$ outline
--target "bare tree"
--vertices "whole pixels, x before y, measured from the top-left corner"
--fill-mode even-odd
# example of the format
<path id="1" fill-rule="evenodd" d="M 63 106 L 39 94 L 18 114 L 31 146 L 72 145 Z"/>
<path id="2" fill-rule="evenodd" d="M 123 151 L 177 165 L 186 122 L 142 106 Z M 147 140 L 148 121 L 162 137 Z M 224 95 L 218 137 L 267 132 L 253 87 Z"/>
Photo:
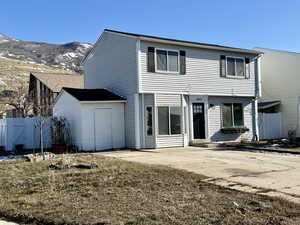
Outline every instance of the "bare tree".
<path id="1" fill-rule="evenodd" d="M 9 106 L 13 109 L 23 117 L 28 117 L 33 115 L 33 109 L 37 106 L 35 106 L 32 98 L 28 92 L 28 87 L 27 82 L 18 81 L 18 82 L 17 86 L 16 84 L 14 89 L 10 90 L 4 89 L 7 87 L 2 87 L 0 99 L 2 104 L 5 104 Z"/>

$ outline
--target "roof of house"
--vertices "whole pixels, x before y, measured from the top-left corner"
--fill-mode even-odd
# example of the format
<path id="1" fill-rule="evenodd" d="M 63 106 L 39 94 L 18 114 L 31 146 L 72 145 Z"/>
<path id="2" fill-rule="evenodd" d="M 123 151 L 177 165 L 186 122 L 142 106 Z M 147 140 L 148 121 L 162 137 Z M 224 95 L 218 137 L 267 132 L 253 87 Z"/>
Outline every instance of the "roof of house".
<path id="1" fill-rule="evenodd" d="M 125 35 L 137 37 L 142 39 L 155 40 L 159 40 L 169 42 L 173 42 L 188 45 L 188 44 L 191 45 L 197 46 L 202 48 L 219 49 L 219 50 L 239 52 L 251 54 L 257 54 L 255 55 L 263 54 L 263 52 L 258 51 L 254 50 L 239 48 L 232 47 L 219 45 L 213 44 L 204 43 L 198 42 L 188 41 L 176 39 L 167 38 L 155 36 L 146 35 L 142 34 L 132 33 L 124 32 L 115 30 L 105 29 L 104 31 L 116 33 Z"/>
<path id="2" fill-rule="evenodd" d="M 54 92 L 60 92 L 63 87 L 78 88 L 83 88 L 84 86 L 84 79 L 82 75 L 68 74 L 47 74 L 33 73 L 35 74 L 30 74 L 35 77 L 39 80 L 50 89 Z"/>
<path id="3" fill-rule="evenodd" d="M 116 94 L 105 89 L 85 89 L 69 88 L 65 88 L 65 87 L 62 89 L 71 95 L 79 101 L 125 101 L 126 99 Z"/>
<path id="4" fill-rule="evenodd" d="M 265 101 L 267 102 L 262 102 L 258 103 L 259 110 L 260 109 L 266 109 L 271 107 L 276 106 L 281 104 L 281 101 Z"/>

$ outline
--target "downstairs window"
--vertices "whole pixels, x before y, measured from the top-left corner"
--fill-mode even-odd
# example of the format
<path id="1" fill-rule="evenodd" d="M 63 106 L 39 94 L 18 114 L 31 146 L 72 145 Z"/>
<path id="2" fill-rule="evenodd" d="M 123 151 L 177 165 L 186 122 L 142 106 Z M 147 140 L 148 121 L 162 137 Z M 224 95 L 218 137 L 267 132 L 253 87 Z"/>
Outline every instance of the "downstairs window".
<path id="1" fill-rule="evenodd" d="M 181 134 L 181 122 L 182 116 L 181 107 L 177 107 L 161 106 L 162 107 L 158 107 L 158 130 L 159 135 L 172 135 Z"/>
<path id="2" fill-rule="evenodd" d="M 235 103 L 231 104 L 224 104 L 222 108 L 222 126 L 225 127 L 243 127 L 244 125 L 243 106 L 242 104 L 238 103 Z"/>

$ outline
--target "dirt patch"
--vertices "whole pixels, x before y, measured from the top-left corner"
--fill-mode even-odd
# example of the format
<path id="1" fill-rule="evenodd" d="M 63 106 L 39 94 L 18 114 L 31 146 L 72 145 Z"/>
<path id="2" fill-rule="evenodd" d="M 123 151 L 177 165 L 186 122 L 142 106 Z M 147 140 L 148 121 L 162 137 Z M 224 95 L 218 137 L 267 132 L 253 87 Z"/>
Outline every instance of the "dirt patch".
<path id="1" fill-rule="evenodd" d="M 31 163 L 21 159 L 7 161 L 0 164 L 0 215 L 24 223 L 60 225 L 67 224 L 145 224 L 204 224 L 253 225 L 296 225 L 300 224 L 300 206 L 296 204 L 277 198 L 273 198 L 232 190 L 205 182 L 206 177 L 196 174 L 163 166 L 147 165 L 103 157 L 93 154 L 73 154 L 64 159 L 62 155 L 52 160 Z M 62 163 L 61 161 L 77 165 L 102 165 L 98 168 L 88 169 L 75 168 L 55 170 L 49 170 L 49 164 Z"/>

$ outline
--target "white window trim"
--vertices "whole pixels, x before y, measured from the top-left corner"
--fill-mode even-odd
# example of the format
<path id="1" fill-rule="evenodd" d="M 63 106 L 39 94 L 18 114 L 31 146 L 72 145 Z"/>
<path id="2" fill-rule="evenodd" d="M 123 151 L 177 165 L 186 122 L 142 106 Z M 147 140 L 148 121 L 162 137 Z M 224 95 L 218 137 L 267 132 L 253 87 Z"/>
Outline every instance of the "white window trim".
<path id="1" fill-rule="evenodd" d="M 172 74 L 179 74 L 180 72 L 180 51 L 178 50 L 169 49 L 159 48 L 155 48 L 155 72 L 159 73 Z M 157 50 L 159 50 L 166 51 L 167 53 L 167 69 L 166 71 L 162 70 L 158 70 L 157 67 Z M 177 52 L 178 56 L 177 55 L 178 67 L 178 71 L 169 71 L 168 68 L 169 70 L 169 66 L 168 53 L 169 51 L 176 52 Z"/>
<path id="2" fill-rule="evenodd" d="M 182 130 L 182 126 L 180 130 L 181 133 L 179 134 L 171 134 L 171 119 L 170 108 L 172 107 L 176 107 L 181 108 L 181 106 L 175 106 L 163 105 L 159 105 L 158 107 L 157 105 L 157 110 L 158 112 L 158 108 L 161 107 L 168 107 L 168 112 L 169 128 L 169 134 L 159 134 L 159 122 L 158 125 L 158 135 L 159 137 L 168 136 L 182 136 L 184 134 Z M 182 114 L 181 113 L 180 121 L 181 119 L 181 123 L 183 118 Z M 157 120 L 158 122 L 158 118 L 157 116 Z"/>
<path id="3" fill-rule="evenodd" d="M 153 127 L 154 123 L 153 124 L 154 120 L 154 117 L 153 119 L 154 115 L 153 105 L 145 105 L 145 112 L 148 113 L 146 109 L 148 108 L 146 107 L 151 107 L 152 115 L 152 135 L 148 135 L 147 130 L 147 118 L 148 120 L 147 115 L 145 119 L 146 119 L 145 122 L 146 122 L 145 126 L 146 124 L 145 128 L 145 132 L 147 137 L 153 137 L 154 135 L 154 125 Z"/>
<path id="4" fill-rule="evenodd" d="M 245 79 L 246 77 L 246 67 L 245 58 L 243 57 L 231 56 L 229 55 L 224 57 L 226 58 L 225 62 L 225 73 L 226 77 L 230 78 L 241 79 Z M 233 75 L 228 74 L 227 69 L 227 58 L 242 59 L 243 61 L 244 74 L 243 76 Z M 235 73 L 236 71 L 236 59 L 235 61 Z"/>
<path id="5" fill-rule="evenodd" d="M 243 119 L 242 117 L 243 123 L 244 124 L 240 127 L 245 127 L 244 114 L 244 107 L 242 103 L 224 103 L 223 102 L 222 107 L 227 104 L 230 104 L 231 106 L 232 122 L 233 125 L 231 126 L 235 127 L 234 120 L 234 110 L 233 105 L 236 104 L 240 104 L 242 107 L 242 113 Z M 222 110 L 224 109 L 221 110 L 222 114 L 221 112 L 222 118 L 222 128 L 224 128 L 224 123 L 223 112 Z"/>

